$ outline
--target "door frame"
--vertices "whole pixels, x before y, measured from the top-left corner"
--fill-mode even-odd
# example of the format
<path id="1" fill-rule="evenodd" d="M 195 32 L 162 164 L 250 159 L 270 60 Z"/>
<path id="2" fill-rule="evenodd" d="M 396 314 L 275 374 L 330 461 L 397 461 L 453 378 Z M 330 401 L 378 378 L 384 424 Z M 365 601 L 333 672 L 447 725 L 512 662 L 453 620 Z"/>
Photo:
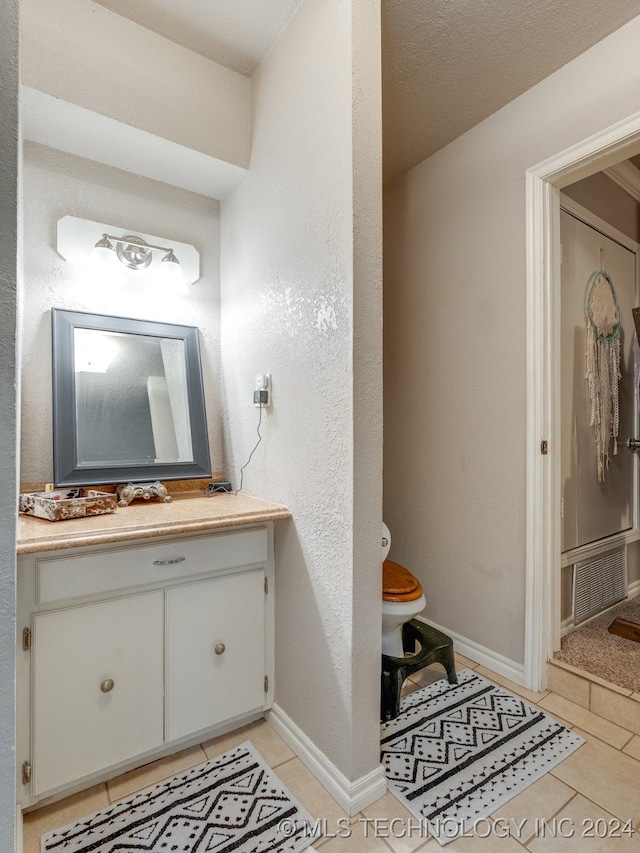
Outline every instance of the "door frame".
<path id="1" fill-rule="evenodd" d="M 525 594 L 525 647 L 524 678 L 526 687 L 539 692 L 546 686 L 546 663 L 559 643 L 560 631 L 560 423 L 560 192 L 563 187 L 603 170 L 640 152 L 640 113 L 636 113 L 532 167 L 526 171 L 526 353 L 527 381 Z"/>

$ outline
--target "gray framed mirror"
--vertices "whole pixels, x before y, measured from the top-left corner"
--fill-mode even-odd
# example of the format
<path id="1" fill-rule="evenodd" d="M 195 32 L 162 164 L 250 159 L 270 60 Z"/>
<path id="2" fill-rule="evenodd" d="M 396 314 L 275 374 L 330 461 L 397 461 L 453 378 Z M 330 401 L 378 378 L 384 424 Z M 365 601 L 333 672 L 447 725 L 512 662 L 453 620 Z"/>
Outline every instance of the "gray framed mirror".
<path id="1" fill-rule="evenodd" d="M 211 471 L 198 333 L 194 327 L 71 311 L 53 308 L 52 313 L 53 370 L 53 453 L 55 486 L 68 486 L 132 483 L 154 480 L 194 479 L 211 476 Z"/>

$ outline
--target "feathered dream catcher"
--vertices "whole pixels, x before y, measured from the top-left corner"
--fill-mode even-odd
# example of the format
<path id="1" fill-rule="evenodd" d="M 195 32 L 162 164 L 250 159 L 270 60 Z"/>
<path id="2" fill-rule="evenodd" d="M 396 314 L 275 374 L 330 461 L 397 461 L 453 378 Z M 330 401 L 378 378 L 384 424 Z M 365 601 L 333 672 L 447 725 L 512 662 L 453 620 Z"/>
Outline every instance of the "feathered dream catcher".
<path id="1" fill-rule="evenodd" d="M 613 443 L 613 455 L 617 454 L 617 439 L 619 427 L 619 397 L 621 321 L 619 305 L 613 284 L 609 275 L 601 269 L 593 273 L 589 281 L 585 303 L 587 322 L 587 367 L 586 374 L 591 404 L 590 425 L 594 428 L 597 462 L 598 482 L 605 482 L 605 472 L 609 465 L 611 440 Z"/>

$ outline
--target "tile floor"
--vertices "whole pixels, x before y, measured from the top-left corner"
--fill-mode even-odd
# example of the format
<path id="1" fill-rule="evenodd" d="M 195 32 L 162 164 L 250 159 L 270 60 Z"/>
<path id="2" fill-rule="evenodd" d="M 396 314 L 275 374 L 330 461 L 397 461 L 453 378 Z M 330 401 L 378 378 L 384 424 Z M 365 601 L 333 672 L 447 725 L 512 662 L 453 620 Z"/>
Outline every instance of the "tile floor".
<path id="1" fill-rule="evenodd" d="M 549 690 L 536 695 L 465 658 L 457 655 L 458 669 L 468 667 L 519 695 L 582 734 L 587 742 L 575 753 L 479 825 L 474 833 L 445 845 L 448 853 L 493 853 L 516 853 L 527 849 L 531 853 L 600 853 L 640 851 L 640 736 Z M 390 793 L 350 819 L 265 720 L 260 721 L 128 773 L 59 802 L 28 813 L 24 819 L 24 853 L 38 853 L 40 834 L 104 807 L 181 770 L 215 756 L 248 738 L 293 794 L 316 819 L 326 819 L 327 836 L 313 844 L 322 853 L 411 853 L 428 846 L 428 853 L 441 849 L 436 841 L 417 830 L 415 820 Z M 437 665 L 418 674 L 404 686 L 408 693 L 444 675 Z M 633 836 L 616 832 L 630 820 Z"/>

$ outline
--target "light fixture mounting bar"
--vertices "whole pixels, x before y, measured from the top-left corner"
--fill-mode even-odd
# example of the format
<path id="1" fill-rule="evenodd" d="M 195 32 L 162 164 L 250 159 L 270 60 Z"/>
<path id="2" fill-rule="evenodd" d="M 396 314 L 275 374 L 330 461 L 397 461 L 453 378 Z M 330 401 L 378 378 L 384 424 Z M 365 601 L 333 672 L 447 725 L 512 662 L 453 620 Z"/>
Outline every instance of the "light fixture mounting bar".
<path id="1" fill-rule="evenodd" d="M 153 249 L 166 252 L 174 252 L 173 248 L 164 246 L 155 245 L 147 242 L 141 238 L 131 235 L 123 237 L 118 237 L 105 233 L 101 236 L 115 243 L 127 244 L 135 241 L 142 248 Z"/>

